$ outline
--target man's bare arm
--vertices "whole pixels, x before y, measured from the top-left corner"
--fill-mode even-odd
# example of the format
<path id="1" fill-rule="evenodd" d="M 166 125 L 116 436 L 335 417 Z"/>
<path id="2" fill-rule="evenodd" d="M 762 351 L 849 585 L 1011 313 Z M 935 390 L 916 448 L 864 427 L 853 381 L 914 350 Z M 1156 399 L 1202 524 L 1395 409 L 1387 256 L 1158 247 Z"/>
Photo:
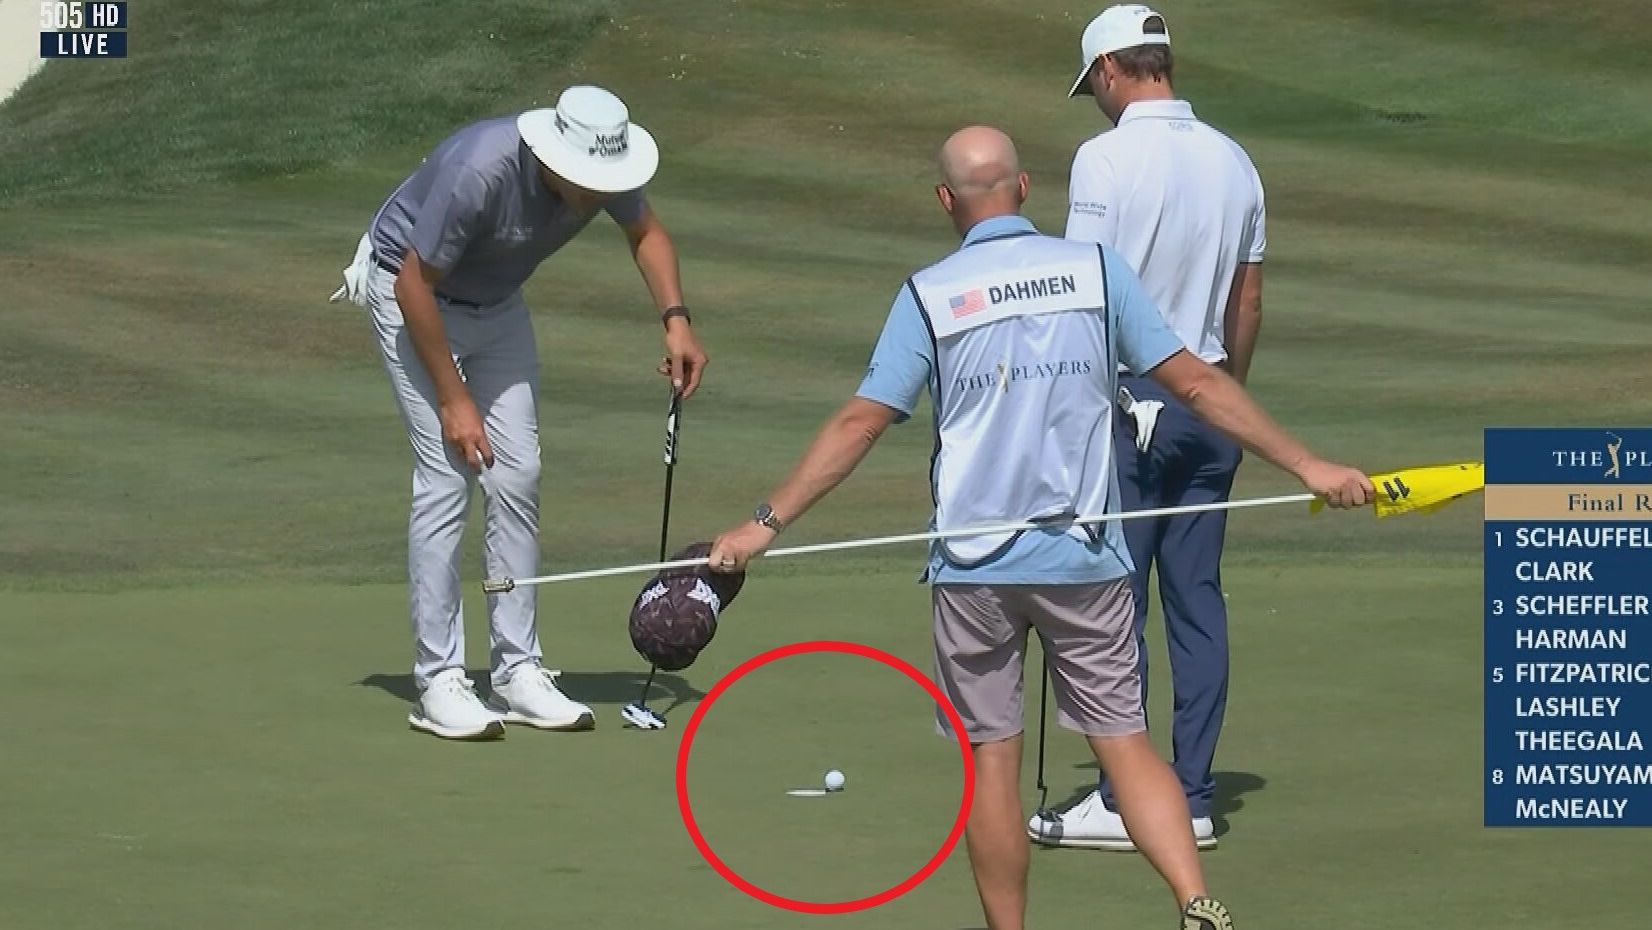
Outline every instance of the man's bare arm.
<path id="1" fill-rule="evenodd" d="M 785 481 L 774 492 L 769 501 L 779 519 L 789 525 L 845 480 L 865 457 L 898 415 L 891 407 L 859 397 L 853 397 L 823 425 L 813 442 Z"/>
<path id="2" fill-rule="evenodd" d="M 443 275 L 439 270 L 424 263 L 415 249 L 409 248 L 403 259 L 401 270 L 395 281 L 394 293 L 418 357 L 434 383 L 439 405 L 469 396 L 453 362 L 433 288 Z"/>
<path id="3" fill-rule="evenodd" d="M 644 207 L 642 215 L 634 222 L 623 227 L 636 264 L 659 310 L 663 310 L 683 303 L 678 254 L 667 230 L 650 207 Z"/>
<path id="4" fill-rule="evenodd" d="M 1228 355 L 1226 369 L 1241 385 L 1246 384 L 1258 338 L 1262 320 L 1262 265 L 1258 263 L 1240 263 L 1235 271 L 1224 320 L 1224 342 Z"/>
<path id="5" fill-rule="evenodd" d="M 650 207 L 645 207 L 637 221 L 623 226 L 637 267 L 660 312 L 683 304 L 679 260 L 674 244 L 665 227 Z M 666 323 L 665 344 L 666 356 L 661 369 L 684 399 L 691 397 L 698 389 L 709 359 L 689 324 L 682 317 L 674 317 Z"/>
<path id="6" fill-rule="evenodd" d="M 415 351 L 434 384 L 445 441 L 453 445 L 464 460 L 473 464 L 492 465 L 493 455 L 475 405 L 454 363 L 433 288 L 443 275 L 439 270 L 423 262 L 416 249 L 408 248 L 395 283 L 394 292 Z"/>

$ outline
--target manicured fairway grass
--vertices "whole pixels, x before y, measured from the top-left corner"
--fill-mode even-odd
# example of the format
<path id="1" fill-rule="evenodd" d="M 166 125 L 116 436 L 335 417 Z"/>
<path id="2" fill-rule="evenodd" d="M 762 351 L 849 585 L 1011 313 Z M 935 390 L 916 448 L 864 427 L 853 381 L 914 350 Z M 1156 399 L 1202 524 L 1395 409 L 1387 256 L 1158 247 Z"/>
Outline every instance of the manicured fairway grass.
<path id="1" fill-rule="evenodd" d="M 0 624 L 9 657 L 0 703 L 0 928 L 418 927 L 539 922 L 694 929 L 801 927 L 812 920 L 749 902 L 700 861 L 680 824 L 671 777 L 679 738 L 700 694 L 747 657 L 790 641 L 827 638 L 866 642 L 928 669 L 926 603 L 912 547 L 760 563 L 710 651 L 656 693 L 673 729 L 648 735 L 620 729 L 617 713 L 646 672 L 622 631 L 640 576 L 541 589 L 547 659 L 601 716 L 594 734 L 518 732 L 496 746 L 449 745 L 406 730 L 405 445 L 365 321 L 353 307 L 325 303 L 369 213 L 452 122 L 531 104 L 573 79 L 612 86 L 665 145 L 653 199 L 681 245 L 687 291 L 714 365 L 684 420 L 673 542 L 705 538 L 746 514 L 855 383 L 900 279 L 953 246 L 929 189 L 933 146 L 964 122 L 995 121 L 1015 133 L 1034 181 L 1029 216 L 1059 233 L 1070 151 L 1101 124 L 1092 104 L 1062 99 L 1087 9 L 1048 3 L 686 3 L 600 6 L 483 3 L 473 23 L 436 14 L 380 16 L 383 43 L 247 42 L 247 62 L 217 96 L 169 84 L 184 70 L 106 71 L 56 65 L 0 114 Z M 1280 419 L 1323 452 L 1377 469 L 1478 457 L 1484 425 L 1645 424 L 1652 416 L 1646 361 L 1652 176 L 1647 23 L 1636 3 L 1265 2 L 1167 7 L 1195 108 L 1247 144 L 1269 183 L 1267 317 L 1252 389 Z M 1480 828 L 1480 513 L 1472 499 L 1432 517 L 1390 520 L 1271 507 L 1234 516 L 1226 574 L 1236 675 L 1221 753 L 1222 847 L 1207 856 L 1212 882 L 1249 927 L 1630 927 L 1643 921 L 1652 838 L 1631 831 L 1488 831 Z M 693 757 L 694 810 L 720 855 L 771 891 L 815 900 L 861 896 L 895 883 L 936 849 L 957 801 L 959 766 L 917 689 L 872 664 L 821 656 L 754 672 L 709 713 Z M 653 374 L 659 334 L 617 233 L 598 222 L 529 285 L 544 360 L 545 570 L 649 560 L 656 551 L 664 388 Z M 1033 857 L 1034 926 L 1167 927 L 1170 901 L 1139 857 L 1059 851 Z M 914 530 L 926 520 L 927 412 L 889 436 L 847 486 L 789 534 L 796 543 Z M 395 48 L 437 46 L 404 106 L 376 103 L 361 137 L 285 136 L 282 111 L 247 105 L 262 80 L 306 115 L 360 102 L 365 75 L 394 74 Z M 978 910 L 961 850 L 929 883 L 887 908 L 832 920 L 843 927 L 978 927 Z M 236 141 L 246 158 L 210 157 L 90 104 L 107 84 L 175 122 L 176 137 Z M 510 54 L 463 82 L 479 31 L 543 14 L 544 58 Z M 1076 738 L 1052 731 L 1050 781 L 1059 800 L 1095 777 Z M 848 772 L 851 790 L 828 800 L 783 795 L 833 765 Z M 290 32 L 272 4 L 191 5 Z M 1242 497 L 1295 489 L 1254 460 L 1241 473 Z M 471 656 L 486 655 L 480 593 L 473 586 Z M 52 172 L 15 160 L 24 141 L 52 152 Z M 71 128 L 106 118 L 130 145 Z M 1167 678 L 1154 675 L 1155 720 L 1166 720 Z M 1553 40 L 1588 26 L 1589 48 Z"/>

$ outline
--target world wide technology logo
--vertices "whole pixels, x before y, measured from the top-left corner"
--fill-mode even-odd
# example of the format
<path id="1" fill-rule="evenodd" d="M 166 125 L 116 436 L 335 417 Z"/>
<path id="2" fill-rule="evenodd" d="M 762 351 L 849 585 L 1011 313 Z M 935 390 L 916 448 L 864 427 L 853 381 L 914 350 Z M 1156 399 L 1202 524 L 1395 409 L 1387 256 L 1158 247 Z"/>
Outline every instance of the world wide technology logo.
<path id="1" fill-rule="evenodd" d="M 68 2 L 40 2 L 40 57 L 49 59 L 60 58 L 126 58 L 127 51 L 128 2 L 85 2 L 81 0 L 68 0 Z"/>

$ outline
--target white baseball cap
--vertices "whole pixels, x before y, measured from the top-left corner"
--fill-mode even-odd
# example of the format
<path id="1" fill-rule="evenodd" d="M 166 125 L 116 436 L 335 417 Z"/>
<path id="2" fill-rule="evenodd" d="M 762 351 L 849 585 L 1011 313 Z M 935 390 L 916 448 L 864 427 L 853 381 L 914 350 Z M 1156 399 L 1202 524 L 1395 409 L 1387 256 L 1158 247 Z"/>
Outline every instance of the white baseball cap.
<path id="1" fill-rule="evenodd" d="M 1124 49 L 1147 45 L 1169 45 L 1168 27 L 1162 32 L 1146 32 L 1143 27 L 1150 18 L 1157 17 L 1163 23 L 1163 16 L 1146 5 L 1131 4 L 1110 6 L 1091 21 L 1083 33 L 1081 44 L 1081 68 L 1069 92 L 1069 97 L 1091 94 L 1086 78 L 1095 61 L 1104 55 Z"/>
<path id="2" fill-rule="evenodd" d="M 522 138 L 538 159 L 553 173 L 574 184 L 595 192 L 618 193 L 640 188 L 653 177 L 660 158 L 655 140 L 644 128 L 630 121 L 626 106 L 617 96 L 599 87 L 582 85 L 566 88 L 555 107 L 530 110 L 518 115 L 517 124 Z"/>

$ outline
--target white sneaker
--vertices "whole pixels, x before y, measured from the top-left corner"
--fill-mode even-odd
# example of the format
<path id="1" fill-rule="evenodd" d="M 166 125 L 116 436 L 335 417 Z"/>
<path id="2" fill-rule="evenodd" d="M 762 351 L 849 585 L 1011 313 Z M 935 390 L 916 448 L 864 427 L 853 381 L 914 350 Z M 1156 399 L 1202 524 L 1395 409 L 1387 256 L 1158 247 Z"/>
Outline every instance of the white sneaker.
<path id="1" fill-rule="evenodd" d="M 555 684 L 555 679 L 560 673 L 529 662 L 522 664 L 502 686 L 496 686 L 487 705 L 506 722 L 523 724 L 541 729 L 556 730 L 587 730 L 595 727 L 595 717 L 590 708 L 566 697 Z"/>
<path id="2" fill-rule="evenodd" d="M 1126 831 L 1122 816 L 1106 807 L 1098 791 L 1092 791 L 1088 796 L 1051 820 L 1035 815 L 1028 821 L 1027 832 L 1032 841 L 1049 846 L 1099 849 L 1113 851 L 1135 851 L 1136 847 Z M 1192 818 L 1191 825 L 1197 848 L 1208 849 L 1217 845 L 1212 818 Z"/>
<path id="3" fill-rule="evenodd" d="M 498 739 L 504 735 L 503 722 L 487 708 L 476 694 L 474 685 L 462 669 L 448 669 L 436 674 L 413 707 L 408 718 L 412 728 L 449 739 L 464 740 Z"/>

